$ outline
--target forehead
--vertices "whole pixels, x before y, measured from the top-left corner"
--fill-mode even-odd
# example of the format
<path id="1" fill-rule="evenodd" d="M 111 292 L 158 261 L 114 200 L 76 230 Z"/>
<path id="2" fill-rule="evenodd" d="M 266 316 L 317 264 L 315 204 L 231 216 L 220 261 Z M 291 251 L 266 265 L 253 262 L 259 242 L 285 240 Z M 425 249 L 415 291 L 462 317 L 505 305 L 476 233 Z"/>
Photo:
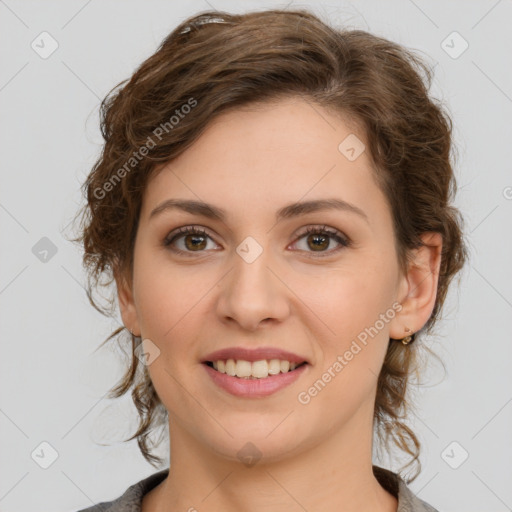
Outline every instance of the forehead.
<path id="1" fill-rule="evenodd" d="M 356 205 L 371 215 L 381 215 L 387 203 L 375 181 L 369 157 L 364 149 L 365 137 L 357 127 L 317 105 L 299 98 L 289 98 L 277 102 L 247 106 L 221 114 L 212 120 L 200 137 L 180 156 L 159 168 L 149 182 L 145 191 L 141 218 L 147 218 L 156 205 L 169 198 L 186 198 L 218 205 L 238 218 L 273 213 L 286 204 L 303 200 L 336 197 Z"/>

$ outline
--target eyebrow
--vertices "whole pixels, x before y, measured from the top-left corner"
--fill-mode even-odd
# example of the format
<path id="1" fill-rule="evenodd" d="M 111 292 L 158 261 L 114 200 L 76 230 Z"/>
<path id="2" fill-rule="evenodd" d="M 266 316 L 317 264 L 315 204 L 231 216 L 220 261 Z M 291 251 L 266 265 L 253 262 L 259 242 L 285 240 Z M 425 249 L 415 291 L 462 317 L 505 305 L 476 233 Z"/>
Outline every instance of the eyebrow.
<path id="1" fill-rule="evenodd" d="M 278 210 L 276 214 L 276 221 L 293 218 L 302 215 L 319 211 L 334 210 L 340 210 L 356 214 L 368 222 L 368 218 L 364 211 L 352 204 L 343 200 L 336 198 L 327 198 L 293 203 L 285 206 Z M 210 204 L 195 200 L 173 199 L 167 199 L 152 210 L 149 217 L 151 219 L 166 211 L 177 209 L 184 211 L 188 213 L 202 216 L 207 218 L 224 222 L 227 216 L 226 210 Z"/>

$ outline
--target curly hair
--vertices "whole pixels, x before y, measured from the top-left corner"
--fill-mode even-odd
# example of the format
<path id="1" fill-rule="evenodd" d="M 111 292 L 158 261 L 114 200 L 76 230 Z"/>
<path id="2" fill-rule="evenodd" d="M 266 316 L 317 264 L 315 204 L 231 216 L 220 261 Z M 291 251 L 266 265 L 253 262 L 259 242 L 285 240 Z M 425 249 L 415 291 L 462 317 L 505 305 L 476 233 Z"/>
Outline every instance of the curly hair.
<path id="1" fill-rule="evenodd" d="M 83 263 L 88 275 L 87 294 L 92 305 L 105 315 L 111 315 L 115 306 L 115 293 L 110 298 L 108 306 L 99 306 L 93 298 L 93 290 L 110 286 L 118 275 L 132 281 L 134 243 L 144 189 L 159 163 L 170 162 L 196 141 L 210 121 L 217 115 L 240 106 L 271 101 L 294 95 L 357 123 L 364 132 L 376 181 L 387 198 L 391 209 L 398 260 L 405 271 L 410 251 L 422 246 L 421 233 L 440 232 L 443 241 L 436 301 L 430 318 L 416 336 L 430 333 L 440 314 L 451 280 L 463 267 L 467 256 L 460 213 L 451 204 L 457 189 L 453 170 L 452 123 L 442 104 L 429 96 L 433 72 L 413 51 L 362 30 L 336 29 L 306 10 L 269 10 L 236 15 L 217 11 L 202 12 L 185 20 L 165 38 L 157 50 L 135 70 L 132 76 L 111 89 L 101 103 L 100 114 L 104 146 L 83 187 L 86 203 L 80 212 L 80 236 L 72 240 L 84 245 Z M 388 447 L 390 440 L 411 458 L 407 466 L 416 464 L 419 475 L 420 442 L 406 423 L 407 388 L 416 360 L 417 343 L 408 346 L 391 341 L 378 379 L 373 425 L 380 440 Z M 109 395 L 118 398 L 132 388 L 132 398 L 139 415 L 139 426 L 134 436 L 145 459 L 152 464 L 163 460 L 151 453 L 148 436 L 153 429 L 165 423 L 165 410 L 153 386 L 146 368 L 136 355 L 142 339 L 130 335 L 127 371 Z M 101 345 L 116 337 L 122 347 L 127 344 L 125 327 L 119 327 Z"/>

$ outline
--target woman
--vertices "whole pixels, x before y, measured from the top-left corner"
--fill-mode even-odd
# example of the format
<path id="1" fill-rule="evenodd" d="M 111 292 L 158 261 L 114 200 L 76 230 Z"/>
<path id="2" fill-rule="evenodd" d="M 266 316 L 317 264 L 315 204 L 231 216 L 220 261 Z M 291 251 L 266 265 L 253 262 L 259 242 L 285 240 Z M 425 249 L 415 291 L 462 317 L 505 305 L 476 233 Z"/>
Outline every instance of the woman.
<path id="1" fill-rule="evenodd" d="M 395 512 L 436 510 L 413 494 L 407 485 L 419 472 L 419 442 L 405 422 L 407 387 L 422 334 L 433 331 L 451 281 L 467 259 L 459 213 L 450 205 L 456 188 L 451 163 L 451 123 L 443 108 L 428 96 L 429 69 L 411 53 L 393 43 L 362 31 L 336 31 L 307 11 L 272 10 L 239 15 L 211 11 L 192 17 L 176 28 L 123 86 L 112 90 L 102 104 L 103 151 L 86 182 L 87 200 L 81 237 L 91 290 L 105 274 L 113 279 L 124 325 L 131 333 L 131 364 L 111 396 L 121 396 L 133 387 L 132 396 L 141 420 L 135 436 L 145 458 L 153 464 L 162 460 L 151 453 L 148 436 L 155 427 L 169 426 L 170 466 L 131 486 L 120 498 L 86 510 L 202 510 L 326 510 Z M 373 436 L 384 447 L 399 446 L 409 457 L 410 479 L 372 464 Z M 124 332 L 120 327 L 105 342 Z"/>

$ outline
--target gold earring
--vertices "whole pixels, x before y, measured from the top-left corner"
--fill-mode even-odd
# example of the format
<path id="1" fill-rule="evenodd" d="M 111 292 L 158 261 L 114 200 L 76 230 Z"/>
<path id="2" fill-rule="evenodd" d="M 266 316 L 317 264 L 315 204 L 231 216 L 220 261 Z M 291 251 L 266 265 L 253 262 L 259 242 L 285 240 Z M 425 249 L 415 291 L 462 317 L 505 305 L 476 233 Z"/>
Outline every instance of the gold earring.
<path id="1" fill-rule="evenodd" d="M 402 344 L 406 345 L 413 341 L 414 335 L 415 334 L 408 334 L 407 336 L 402 339 L 401 340 Z M 404 329 L 406 333 L 410 333 L 412 332 L 410 328 L 406 327 Z"/>

